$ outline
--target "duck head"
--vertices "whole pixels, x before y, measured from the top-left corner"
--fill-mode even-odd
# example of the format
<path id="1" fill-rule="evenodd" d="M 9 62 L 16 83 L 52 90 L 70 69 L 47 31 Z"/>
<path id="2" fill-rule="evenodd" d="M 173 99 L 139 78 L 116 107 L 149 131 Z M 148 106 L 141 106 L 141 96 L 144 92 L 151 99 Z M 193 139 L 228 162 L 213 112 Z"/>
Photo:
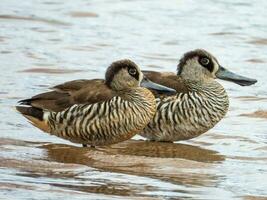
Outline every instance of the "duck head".
<path id="1" fill-rule="evenodd" d="M 122 60 L 119 60 L 112 63 L 108 68 L 106 72 L 105 78 L 105 82 L 108 87 L 115 91 L 119 91 L 132 88 L 141 87 L 139 86 L 144 87 L 158 91 L 159 93 L 170 94 L 175 94 L 176 92 L 175 90 L 158 84 L 151 81 L 143 75 L 143 74 L 140 69 L 133 61 L 126 59 Z"/>
<path id="2" fill-rule="evenodd" d="M 179 63 L 178 66 L 178 70 L 177 74 L 183 78 L 188 80 L 201 82 L 216 78 L 228 81 L 230 81 L 242 86 L 248 86 L 256 83 L 258 81 L 255 79 L 253 79 L 236 74 L 228 70 L 220 65 L 218 61 L 213 55 L 206 51 L 202 49 L 196 49 L 196 50 L 185 53 L 183 57 L 181 58 Z"/>

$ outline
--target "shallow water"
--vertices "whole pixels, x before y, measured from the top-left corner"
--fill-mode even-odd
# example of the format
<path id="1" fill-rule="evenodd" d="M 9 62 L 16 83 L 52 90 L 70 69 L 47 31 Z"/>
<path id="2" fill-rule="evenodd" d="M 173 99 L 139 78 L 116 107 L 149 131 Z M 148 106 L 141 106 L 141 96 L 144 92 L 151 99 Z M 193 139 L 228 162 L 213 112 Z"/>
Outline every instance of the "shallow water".
<path id="1" fill-rule="evenodd" d="M 1 71 L 0 92 L 0 199 L 162 199 L 233 199 L 256 200 L 267 199 L 267 122 L 267 86 L 265 82 L 267 74 L 265 69 L 267 64 L 267 1 L 253 1 L 171 0 L 167 1 L 153 0 L 142 1 L 138 0 L 97 0 L 87 1 L 83 0 L 69 1 L 30 0 L 26 1 L 0 0 L 0 67 Z M 250 87 L 243 87 L 222 81 L 230 97 L 230 109 L 226 117 L 213 129 L 196 139 L 175 144 L 146 142 L 139 141 L 140 137 L 136 137 L 132 140 L 112 146 L 93 149 L 78 147 L 66 141 L 45 134 L 30 125 L 24 118 L 14 111 L 13 107 L 18 100 L 47 90 L 49 86 L 73 79 L 102 77 L 108 64 L 117 59 L 126 58 L 134 59 L 143 69 L 163 71 L 174 71 L 181 55 L 185 52 L 197 48 L 203 48 L 213 53 L 219 60 L 222 65 L 235 72 L 258 79 L 258 83 Z"/>

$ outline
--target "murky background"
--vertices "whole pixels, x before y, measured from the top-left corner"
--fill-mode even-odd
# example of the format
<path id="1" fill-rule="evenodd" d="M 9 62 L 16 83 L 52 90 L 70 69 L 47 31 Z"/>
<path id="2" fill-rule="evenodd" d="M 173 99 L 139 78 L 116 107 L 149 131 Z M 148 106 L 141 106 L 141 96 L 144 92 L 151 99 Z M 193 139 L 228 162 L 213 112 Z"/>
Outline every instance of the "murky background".
<path id="1" fill-rule="evenodd" d="M 261 0 L 170 0 L 166 1 L 156 0 L 77 0 L 73 1 L 55 0 L 0 0 L 0 7 L 0 164 L 0 199 L 117 199 L 231 199 L 258 200 L 267 199 L 267 86 L 266 82 L 267 70 L 267 1 Z M 184 52 L 197 48 L 203 48 L 213 53 L 218 58 L 222 65 L 237 73 L 258 79 L 258 83 L 250 87 L 243 87 L 222 81 L 229 94 L 231 105 L 227 116 L 213 129 L 196 139 L 175 144 L 146 142 L 140 141 L 141 137 L 116 145 L 94 149 L 82 148 L 63 140 L 43 133 L 29 124 L 13 108 L 18 100 L 46 91 L 50 86 L 74 79 L 103 77 L 106 67 L 114 60 L 124 58 L 134 59 L 143 69 L 163 71 L 175 71 L 179 59 Z"/>

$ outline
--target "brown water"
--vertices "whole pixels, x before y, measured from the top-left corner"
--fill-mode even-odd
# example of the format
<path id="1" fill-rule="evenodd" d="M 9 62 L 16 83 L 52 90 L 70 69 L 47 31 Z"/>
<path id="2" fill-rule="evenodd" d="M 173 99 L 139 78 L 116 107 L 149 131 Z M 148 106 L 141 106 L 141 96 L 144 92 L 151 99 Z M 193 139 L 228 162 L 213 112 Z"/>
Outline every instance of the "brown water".
<path id="1" fill-rule="evenodd" d="M 256 0 L 219 1 L 205 0 L 171 0 L 167 1 L 153 0 L 142 1 L 138 0 L 95 0 L 87 1 L 83 0 L 69 1 L 30 0 L 24 1 L 0 0 L 0 71 L 0 199 L 70 199 L 74 200 L 83 199 L 233 199 L 256 200 L 267 199 L 267 84 L 265 83 L 267 74 L 267 2 Z M 175 71 L 179 57 L 185 52 L 197 48 L 204 48 L 216 55 L 222 65 L 238 73 L 258 79 L 258 83 L 250 87 L 242 87 L 222 81 L 229 94 L 231 105 L 227 116 L 213 129 L 198 138 L 189 141 L 173 144 L 138 141 L 142 137 L 136 137 L 132 140 L 112 146 L 93 149 L 80 147 L 55 137 L 44 134 L 26 122 L 24 118 L 14 111 L 13 107 L 18 100 L 47 90 L 49 86 L 73 79 L 102 77 L 108 64 L 117 59 L 126 58 L 134 59 L 143 69 L 163 71 Z"/>

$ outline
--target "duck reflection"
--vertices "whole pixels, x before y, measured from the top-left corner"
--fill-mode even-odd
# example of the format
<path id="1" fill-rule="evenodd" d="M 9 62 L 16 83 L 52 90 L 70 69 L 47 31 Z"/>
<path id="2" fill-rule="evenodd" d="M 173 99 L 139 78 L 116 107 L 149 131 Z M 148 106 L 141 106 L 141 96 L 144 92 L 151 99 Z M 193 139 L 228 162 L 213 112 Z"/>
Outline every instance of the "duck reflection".
<path id="1" fill-rule="evenodd" d="M 95 148 L 80 148 L 68 145 L 58 144 L 50 144 L 42 146 L 47 149 L 49 153 L 59 153 L 62 162 L 66 162 L 68 159 L 71 163 L 78 162 L 77 159 L 80 159 L 76 156 L 80 155 L 81 157 L 84 156 L 88 153 L 88 157 L 89 156 L 98 152 L 116 156 L 116 155 L 135 156 L 139 156 L 157 158 L 177 158 L 195 161 L 207 163 L 214 162 L 220 162 L 225 160 L 224 156 L 219 154 L 215 151 L 206 149 L 196 146 L 185 144 L 176 143 L 154 142 L 138 140 L 130 140 L 120 143 L 114 145 Z M 78 155 L 70 156 L 74 153 Z"/>
<path id="2" fill-rule="evenodd" d="M 128 195 L 136 195 L 146 191 L 153 191 L 164 190 L 161 186 L 162 181 L 176 185 L 172 192 L 183 194 L 192 192 L 189 188 L 194 187 L 198 187 L 202 188 L 216 186 L 224 177 L 218 176 L 220 167 L 216 167 L 224 161 L 225 157 L 213 151 L 190 145 L 166 143 L 158 143 L 132 140 L 110 146 L 98 148 L 84 148 L 63 144 L 52 144 L 14 140 L 1 140 L 0 144 L 0 148 L 5 157 L 0 163 L 0 167 L 4 167 L 10 169 L 20 169 L 15 171 L 16 176 L 24 177 L 25 180 L 34 178 L 39 183 L 42 176 L 41 182 L 63 189 L 62 191 L 68 190 L 81 191 L 89 193 L 114 194 L 121 196 Z M 126 179 L 128 177 L 123 175 L 134 175 L 141 178 L 152 178 L 154 183 L 159 183 L 157 187 L 151 186 L 149 180 L 145 185 L 140 185 L 136 184 L 132 181 L 121 182 L 116 179 L 117 175 L 110 175 L 110 172 L 120 173 Z"/>
<path id="3" fill-rule="evenodd" d="M 115 154 L 127 155 L 138 156 L 155 157 L 160 158 L 181 158 L 201 162 L 218 162 L 224 160 L 224 156 L 218 154 L 218 152 L 206 149 L 196 146 L 185 144 L 176 143 L 156 142 L 145 141 L 139 140 L 140 141 L 134 140 L 130 140 L 123 143 L 114 145 L 101 150 Z"/>
<path id="4" fill-rule="evenodd" d="M 205 149 L 195 146 L 183 144 L 166 143 L 130 140 L 125 142 L 110 146 L 93 148 L 83 148 L 61 144 L 52 144 L 42 145 L 41 148 L 47 149 L 47 160 L 63 163 L 68 163 L 84 165 L 103 171 L 115 172 L 129 174 L 154 178 L 174 183 L 175 184 L 209 186 L 216 184 L 216 180 L 219 178 L 212 169 L 226 158 L 214 151 Z"/>

